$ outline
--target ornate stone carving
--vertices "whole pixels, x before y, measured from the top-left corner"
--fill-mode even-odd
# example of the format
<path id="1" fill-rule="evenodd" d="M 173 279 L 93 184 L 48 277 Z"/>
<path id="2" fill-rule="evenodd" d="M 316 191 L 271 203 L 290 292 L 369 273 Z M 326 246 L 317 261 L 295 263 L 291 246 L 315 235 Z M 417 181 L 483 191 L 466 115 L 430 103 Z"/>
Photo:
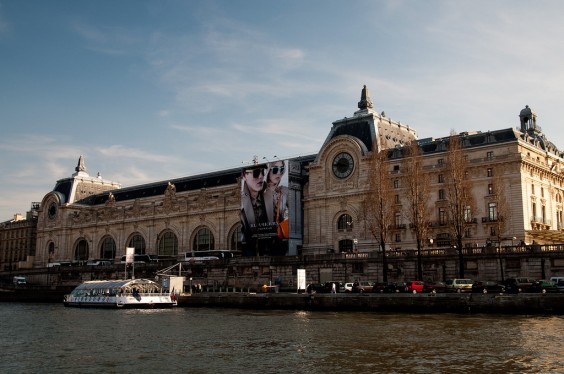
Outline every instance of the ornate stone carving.
<path id="1" fill-rule="evenodd" d="M 108 200 L 106 201 L 105 206 L 115 206 L 115 197 L 112 192 L 109 192 L 108 196 Z"/>
<path id="2" fill-rule="evenodd" d="M 165 197 L 175 197 L 176 195 L 176 189 L 175 185 L 170 182 L 169 181 L 166 189 L 165 192 Z"/>
<path id="3" fill-rule="evenodd" d="M 362 110 L 362 109 L 373 108 L 373 104 L 372 102 L 366 85 L 364 85 L 362 90 L 361 93 L 361 99 L 358 103 L 358 108 Z"/>
<path id="4" fill-rule="evenodd" d="M 204 189 L 202 189 L 198 197 L 197 198 L 197 205 L 198 209 L 202 210 L 207 208 L 208 206 L 209 208 L 210 201 L 210 197 L 208 192 Z"/>

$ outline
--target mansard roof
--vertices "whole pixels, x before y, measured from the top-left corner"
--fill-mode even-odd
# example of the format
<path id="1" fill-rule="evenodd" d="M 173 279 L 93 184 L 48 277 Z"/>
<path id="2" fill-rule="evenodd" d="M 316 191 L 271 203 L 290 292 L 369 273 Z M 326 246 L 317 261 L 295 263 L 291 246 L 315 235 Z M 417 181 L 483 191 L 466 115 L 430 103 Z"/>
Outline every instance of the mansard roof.
<path id="1" fill-rule="evenodd" d="M 53 190 L 53 191 L 58 193 L 61 205 L 67 202 L 71 194 L 73 183 L 73 178 L 65 178 L 67 179 L 62 179 L 58 181 L 57 182 Z"/>
<path id="2" fill-rule="evenodd" d="M 372 152 L 373 144 L 375 143 L 376 137 L 374 127 L 367 118 L 357 117 L 352 117 L 333 122 L 334 125 L 329 135 L 325 141 L 324 145 L 334 138 L 341 135 L 349 135 L 358 139 L 365 149 Z"/>
<path id="3" fill-rule="evenodd" d="M 146 198 L 154 196 L 163 195 L 170 182 L 176 187 L 176 193 L 207 188 L 219 187 L 238 183 L 237 179 L 241 176 L 241 168 L 227 170 L 191 176 L 139 185 L 117 189 L 111 191 L 116 202 L 141 198 Z M 109 197 L 109 192 L 99 193 L 76 202 L 77 204 L 92 205 L 97 205 L 106 203 Z"/>
<path id="4" fill-rule="evenodd" d="M 97 205 L 104 204 L 108 201 L 110 191 L 116 202 L 124 201 L 163 195 L 168 187 L 169 183 L 173 184 L 177 193 L 217 187 L 233 185 L 237 184 L 242 172 L 243 166 L 239 168 L 234 168 L 191 176 L 184 177 L 128 187 L 120 188 L 89 196 L 76 202 L 76 204 L 91 205 Z M 316 155 L 307 155 L 289 159 L 291 162 L 300 164 L 300 170 L 305 170 L 304 166 L 310 163 L 314 159 Z"/>
<path id="5" fill-rule="evenodd" d="M 457 135 L 461 137 L 463 147 L 466 148 L 481 146 L 490 144 L 517 141 L 520 137 L 520 133 L 511 128 L 493 131 L 483 132 L 478 131 L 476 132 L 463 132 Z M 418 140 L 419 145 L 424 153 L 429 153 L 442 152 L 446 151 L 450 136 L 439 138 L 426 138 Z"/>

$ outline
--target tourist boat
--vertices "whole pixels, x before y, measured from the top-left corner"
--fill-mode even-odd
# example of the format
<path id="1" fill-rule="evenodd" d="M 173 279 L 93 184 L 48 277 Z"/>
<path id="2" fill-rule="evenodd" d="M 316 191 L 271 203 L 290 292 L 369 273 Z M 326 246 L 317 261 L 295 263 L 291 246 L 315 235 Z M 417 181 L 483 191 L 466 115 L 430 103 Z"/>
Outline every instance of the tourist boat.
<path id="1" fill-rule="evenodd" d="M 88 281 L 84 282 L 75 288 L 71 293 L 64 296 L 64 305 L 71 307 L 95 307 L 118 308 L 163 308 L 172 307 L 177 305 L 177 299 L 174 292 L 164 292 L 161 285 L 153 281 L 146 279 L 131 279 L 127 280 L 106 280 Z"/>

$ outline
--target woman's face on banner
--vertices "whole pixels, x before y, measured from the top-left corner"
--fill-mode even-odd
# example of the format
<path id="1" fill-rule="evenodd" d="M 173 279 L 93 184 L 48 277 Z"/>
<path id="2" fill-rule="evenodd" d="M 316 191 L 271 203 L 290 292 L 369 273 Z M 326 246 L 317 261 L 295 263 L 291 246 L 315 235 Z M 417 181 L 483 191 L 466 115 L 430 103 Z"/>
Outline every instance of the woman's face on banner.
<path id="1" fill-rule="evenodd" d="M 263 187 L 265 174 L 265 168 L 253 168 L 255 169 L 244 170 L 244 179 L 250 191 L 257 192 L 261 191 Z"/>
<path id="2" fill-rule="evenodd" d="M 272 162 L 269 173 L 269 178 L 268 183 L 271 184 L 278 186 L 280 182 L 285 171 L 284 161 L 277 161 L 273 163 Z"/>

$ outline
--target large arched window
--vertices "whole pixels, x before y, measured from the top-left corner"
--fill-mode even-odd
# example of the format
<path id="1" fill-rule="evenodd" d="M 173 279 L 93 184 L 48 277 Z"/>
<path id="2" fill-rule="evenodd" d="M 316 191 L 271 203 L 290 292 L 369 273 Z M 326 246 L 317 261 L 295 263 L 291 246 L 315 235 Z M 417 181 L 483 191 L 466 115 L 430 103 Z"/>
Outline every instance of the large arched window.
<path id="1" fill-rule="evenodd" d="M 241 225 L 238 225 L 233 231 L 231 236 L 230 239 L 230 245 L 229 247 L 230 251 L 241 251 L 242 249 L 242 243 L 241 239 L 242 239 L 241 229 Z"/>
<path id="2" fill-rule="evenodd" d="M 135 248 L 134 254 L 145 254 L 146 246 L 144 238 L 139 234 L 134 234 L 131 238 L 128 244 L 128 247 L 131 247 Z"/>
<path id="3" fill-rule="evenodd" d="M 178 253 L 178 240 L 175 234 L 170 231 L 166 231 L 159 236 L 158 241 L 158 255 L 165 256 L 176 256 Z"/>
<path id="4" fill-rule="evenodd" d="M 193 249 L 194 251 L 209 250 L 214 250 L 214 239 L 213 235 L 210 230 L 206 228 L 201 228 L 196 234 L 194 238 Z"/>
<path id="5" fill-rule="evenodd" d="M 353 241 L 349 239 L 344 239 L 346 240 L 340 240 L 339 243 L 339 253 L 349 253 L 353 252 Z"/>
<path id="6" fill-rule="evenodd" d="M 84 261 L 88 260 L 89 254 L 89 247 L 87 241 L 83 239 L 81 239 L 76 245 L 74 253 L 74 260 L 79 261 Z"/>
<path id="7" fill-rule="evenodd" d="M 48 247 L 48 258 L 47 260 L 49 264 L 54 258 L 55 250 L 55 246 L 54 242 L 49 242 Z"/>
<path id="8" fill-rule="evenodd" d="M 114 259 L 116 255 L 116 245 L 114 240 L 111 236 L 107 236 L 102 240 L 100 250 L 100 258 L 103 259 Z"/>
<path id="9" fill-rule="evenodd" d="M 55 251 L 55 246 L 54 242 L 49 242 L 48 247 L 48 252 L 50 258 L 54 253 Z"/>
<path id="10" fill-rule="evenodd" d="M 352 217 L 348 214 L 344 214 L 339 217 L 337 224 L 337 229 L 340 231 L 352 231 L 353 225 L 353 221 Z"/>

